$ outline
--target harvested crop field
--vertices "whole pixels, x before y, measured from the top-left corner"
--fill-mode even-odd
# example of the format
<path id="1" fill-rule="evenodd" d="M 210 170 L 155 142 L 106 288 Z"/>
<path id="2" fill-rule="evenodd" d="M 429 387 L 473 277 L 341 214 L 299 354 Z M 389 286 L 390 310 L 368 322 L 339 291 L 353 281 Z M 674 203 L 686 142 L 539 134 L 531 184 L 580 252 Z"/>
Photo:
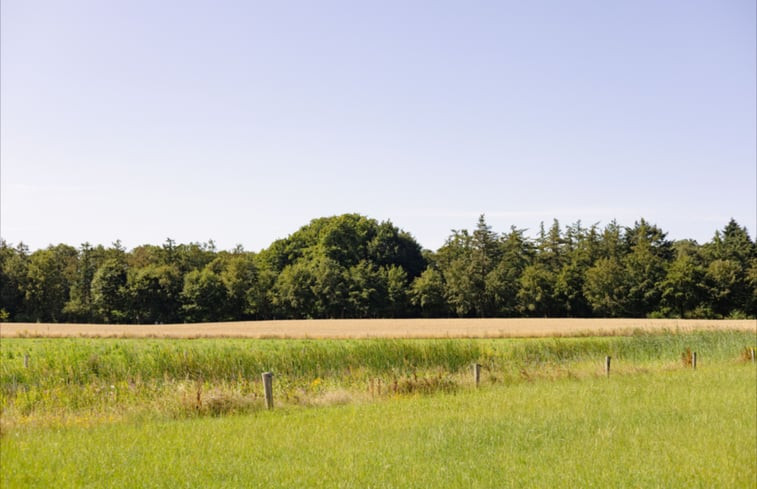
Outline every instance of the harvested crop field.
<path id="1" fill-rule="evenodd" d="M 227 337 L 254 338 L 328 338 L 336 339 L 359 338 L 472 338 L 622 335 L 637 330 L 650 332 L 659 331 L 730 330 L 757 331 L 757 320 L 692 320 L 670 319 L 609 319 L 521 318 L 515 319 L 488 318 L 484 319 L 355 319 L 333 320 L 293 320 L 184 324 L 138 325 L 25 323 L 0 323 L 0 337 L 164 337 L 168 338 Z"/>

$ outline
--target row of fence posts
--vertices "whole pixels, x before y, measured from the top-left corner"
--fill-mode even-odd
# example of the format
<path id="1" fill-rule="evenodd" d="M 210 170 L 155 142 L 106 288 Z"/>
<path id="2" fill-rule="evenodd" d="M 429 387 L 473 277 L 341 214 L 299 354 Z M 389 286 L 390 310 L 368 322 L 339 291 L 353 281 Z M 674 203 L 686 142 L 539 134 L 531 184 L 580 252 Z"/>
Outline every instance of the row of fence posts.
<path id="1" fill-rule="evenodd" d="M 264 372 L 262 375 L 265 402 L 267 409 L 271 410 L 274 408 L 273 393 L 273 372 Z M 473 381 L 476 388 L 478 388 L 480 383 L 481 364 L 476 363 L 472 365 L 473 377 Z M 605 356 L 604 368 L 605 374 L 608 378 L 610 376 L 611 362 L 612 356 Z M 695 370 L 697 366 L 697 352 L 691 352 L 691 367 Z M 25 368 L 29 368 L 30 354 L 24 353 L 23 363 Z M 756 355 L 755 348 L 750 348 L 750 358 L 752 362 L 756 362 Z"/>
<path id="2" fill-rule="evenodd" d="M 605 356 L 605 361 L 604 368 L 605 374 L 608 378 L 610 376 L 611 362 L 612 356 Z M 697 352 L 691 352 L 691 365 L 693 370 L 696 370 L 697 366 Z M 755 362 L 755 350 L 753 347 L 750 351 L 750 357 L 752 362 Z"/>

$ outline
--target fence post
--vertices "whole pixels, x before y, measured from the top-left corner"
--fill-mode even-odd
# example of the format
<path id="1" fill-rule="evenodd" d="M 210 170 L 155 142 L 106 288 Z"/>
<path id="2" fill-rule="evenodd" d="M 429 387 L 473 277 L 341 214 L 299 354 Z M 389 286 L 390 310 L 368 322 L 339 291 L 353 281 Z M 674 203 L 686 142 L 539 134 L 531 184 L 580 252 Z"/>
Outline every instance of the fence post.
<path id="1" fill-rule="evenodd" d="M 264 391 L 265 401 L 267 409 L 273 409 L 273 399 L 272 382 L 273 374 L 270 372 L 266 372 L 262 374 L 262 378 L 264 387 Z"/>
<path id="2" fill-rule="evenodd" d="M 697 352 L 692 352 L 692 368 L 695 370 L 697 367 Z"/>
<path id="3" fill-rule="evenodd" d="M 23 361 L 24 367 L 24 368 L 28 368 L 29 366 L 29 359 L 30 357 L 28 353 L 26 353 L 25 352 Z"/>
<path id="4" fill-rule="evenodd" d="M 750 353 L 751 357 L 751 361 L 754 363 L 756 361 L 755 356 L 755 348 L 751 348 Z"/>
<path id="5" fill-rule="evenodd" d="M 478 387 L 480 382 L 480 375 L 481 365 L 477 363 L 476 363 L 474 364 L 473 365 L 473 375 L 475 386 Z"/>
<path id="6" fill-rule="evenodd" d="M 611 356 L 606 356 L 605 359 L 605 373 L 608 378 L 610 375 L 611 360 Z"/>

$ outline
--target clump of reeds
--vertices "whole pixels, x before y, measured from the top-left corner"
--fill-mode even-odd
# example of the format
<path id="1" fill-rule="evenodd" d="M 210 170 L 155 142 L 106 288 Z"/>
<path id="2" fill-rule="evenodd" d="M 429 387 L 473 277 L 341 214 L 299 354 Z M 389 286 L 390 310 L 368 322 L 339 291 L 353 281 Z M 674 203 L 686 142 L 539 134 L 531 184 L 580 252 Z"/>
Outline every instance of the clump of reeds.
<path id="1" fill-rule="evenodd" d="M 754 362 L 757 358 L 756 359 L 757 353 L 757 347 L 746 347 L 741 351 L 740 358 L 741 360 L 747 362 Z"/>
<path id="2" fill-rule="evenodd" d="M 411 375 L 396 377 L 388 382 L 381 379 L 370 379 L 368 386 L 368 392 L 374 397 L 385 395 L 430 394 L 438 392 L 455 392 L 459 387 L 459 383 L 448 373 L 439 372 L 435 375 L 423 375 L 419 377 L 416 372 Z"/>
<path id="3" fill-rule="evenodd" d="M 216 387 L 211 388 L 207 392 L 203 391 L 204 383 L 198 380 L 195 390 L 190 397 L 185 390 L 179 405 L 178 414 L 186 416 L 220 416 L 234 414 L 238 414 L 258 410 L 263 408 L 263 402 L 255 394 L 245 395 L 237 391 Z"/>
<path id="4" fill-rule="evenodd" d="M 693 356 L 692 352 L 690 348 L 686 348 L 686 350 L 682 353 L 681 358 L 682 363 L 684 367 L 692 366 L 693 364 Z"/>
<path id="5" fill-rule="evenodd" d="M 324 392 L 313 398 L 309 399 L 303 404 L 313 406 L 320 406 L 343 405 L 353 402 L 355 394 L 347 390 L 339 388 L 340 389 L 331 390 Z"/>

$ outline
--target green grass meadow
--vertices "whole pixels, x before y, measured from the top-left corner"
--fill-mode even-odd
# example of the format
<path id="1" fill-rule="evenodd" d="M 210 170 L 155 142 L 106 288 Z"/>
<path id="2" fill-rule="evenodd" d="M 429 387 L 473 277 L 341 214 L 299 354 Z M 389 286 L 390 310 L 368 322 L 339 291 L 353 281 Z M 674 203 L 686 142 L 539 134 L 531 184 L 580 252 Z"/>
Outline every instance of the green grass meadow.
<path id="1" fill-rule="evenodd" d="M 757 367 L 744 353 L 756 341 L 753 332 L 702 332 L 658 335 L 638 334 L 627 337 L 513 340 L 183 340 L 3 339 L 1 362 L 3 431 L 0 440 L 3 488 L 40 487 L 353 487 L 360 488 L 499 487 L 694 487 L 753 488 L 757 483 Z M 262 369 L 275 372 L 276 410 L 262 408 L 259 377 Z M 484 365 L 481 387 L 472 386 L 469 366 L 473 361 Z M 681 360 L 686 349 L 700 354 L 696 371 Z M 613 355 L 613 373 L 606 379 L 602 370 L 604 355 Z M 226 408 L 204 409 L 214 398 Z M 29 368 L 23 366 L 23 354 L 29 354 Z"/>

